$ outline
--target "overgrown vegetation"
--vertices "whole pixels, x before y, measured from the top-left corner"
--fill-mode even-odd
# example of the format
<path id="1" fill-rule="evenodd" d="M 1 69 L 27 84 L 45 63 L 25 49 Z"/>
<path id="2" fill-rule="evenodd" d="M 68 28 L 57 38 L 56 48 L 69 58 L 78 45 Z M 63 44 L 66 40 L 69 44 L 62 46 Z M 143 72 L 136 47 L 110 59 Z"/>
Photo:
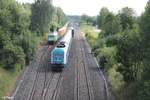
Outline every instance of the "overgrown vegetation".
<path id="1" fill-rule="evenodd" d="M 83 24 L 83 23 L 91 25 L 96 25 L 96 16 L 92 16 L 92 17 L 85 14 L 83 14 L 80 19 L 81 19 L 81 23 Z"/>
<path id="2" fill-rule="evenodd" d="M 85 31 L 85 35 L 88 39 L 88 43 L 89 42 L 92 48 L 94 48 L 96 44 L 96 39 L 97 41 L 98 35 L 99 33 L 94 31 L 92 26 L 87 25 L 83 24 L 85 25 L 81 25 L 81 28 L 84 33 Z"/>
<path id="3" fill-rule="evenodd" d="M 51 26 L 55 26 L 53 25 L 56 24 L 59 26 L 63 25 L 66 21 L 66 17 L 62 10 L 59 8 L 54 7 L 51 2 L 51 0 L 35 0 L 35 3 L 31 4 L 20 4 L 18 3 L 14 0 L 0 0 L 0 72 L 1 70 L 0 77 L 0 97 L 4 96 L 4 94 L 8 89 L 11 82 L 6 80 L 11 78 L 8 77 L 12 74 L 12 80 L 16 78 L 17 73 L 27 64 L 29 63 L 29 61 L 33 59 L 36 50 L 40 40 L 44 35 L 44 33 L 48 33 Z M 9 82 L 6 84 L 4 83 Z M 57 9 L 57 14 L 56 12 Z"/>
<path id="4" fill-rule="evenodd" d="M 10 91 L 13 89 L 11 88 L 15 86 L 15 82 L 17 78 L 16 76 L 18 75 L 18 72 L 10 71 L 4 69 L 0 67 L 0 100 L 2 100 L 3 95 L 4 96 L 9 95 L 9 91 Z"/>
<path id="5" fill-rule="evenodd" d="M 97 45 L 93 46 L 93 50 L 96 54 L 97 59 L 102 68 L 106 73 L 107 74 L 110 81 L 113 89 L 116 93 L 118 98 L 116 99 L 121 100 L 150 100 L 150 62 L 149 64 L 150 58 L 150 26 L 150 0 L 145 7 L 145 12 L 140 16 L 139 17 L 135 16 L 133 9 L 126 7 L 121 9 L 118 13 L 119 14 L 115 14 L 111 12 L 106 8 L 102 8 L 97 18 L 97 22 L 98 26 L 102 31 L 96 40 L 94 40 L 96 44 Z M 93 39 L 92 37 L 87 36 L 88 41 L 89 40 Z"/>

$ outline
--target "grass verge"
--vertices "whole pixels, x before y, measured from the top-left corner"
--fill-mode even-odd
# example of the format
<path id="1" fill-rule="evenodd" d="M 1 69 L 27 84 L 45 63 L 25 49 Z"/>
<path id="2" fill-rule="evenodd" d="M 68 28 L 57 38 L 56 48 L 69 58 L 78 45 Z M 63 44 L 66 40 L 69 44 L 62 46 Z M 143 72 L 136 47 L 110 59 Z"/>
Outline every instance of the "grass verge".
<path id="1" fill-rule="evenodd" d="M 99 32 L 96 32 L 92 26 L 88 25 L 81 25 L 81 30 L 84 32 L 87 39 L 87 40 L 92 48 L 94 48 L 96 44 L 97 39 L 99 34 Z"/>
<path id="2" fill-rule="evenodd" d="M 17 72 L 12 70 L 10 71 L 11 70 L 8 71 L 2 68 L 0 68 L 0 100 L 2 100 L 2 97 L 9 95 L 10 91 L 12 90 L 15 85 L 16 79 L 17 81 L 17 76 L 18 76 L 20 72 Z"/>

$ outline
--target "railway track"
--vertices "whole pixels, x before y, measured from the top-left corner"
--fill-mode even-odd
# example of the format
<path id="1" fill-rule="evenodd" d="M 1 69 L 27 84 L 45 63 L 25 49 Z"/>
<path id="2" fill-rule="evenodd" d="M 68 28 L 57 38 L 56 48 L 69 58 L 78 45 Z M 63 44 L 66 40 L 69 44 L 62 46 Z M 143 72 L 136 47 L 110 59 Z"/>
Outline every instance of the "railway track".
<path id="1" fill-rule="evenodd" d="M 41 62 L 41 66 L 37 72 L 35 80 L 32 88 L 30 93 L 29 94 L 31 95 L 29 95 L 27 100 L 58 100 L 56 99 L 55 99 L 58 93 L 58 91 L 60 84 L 62 80 L 62 72 L 51 72 L 51 69 L 49 67 L 50 65 L 47 60 L 48 56 L 47 56 L 46 57 L 45 56 Z M 44 75 L 44 78 L 42 79 L 39 77 L 43 77 Z M 46 51 L 50 52 L 49 50 Z M 42 72 L 42 74 L 39 73 Z M 39 79 L 40 81 L 40 82 L 38 81 Z M 46 52 L 46 56 L 47 54 Z M 41 85 L 40 83 L 41 81 Z"/>
<path id="2" fill-rule="evenodd" d="M 109 95 L 107 83 L 103 73 L 100 69 L 100 68 L 97 62 L 95 57 L 94 57 L 92 53 L 91 55 L 91 49 L 89 48 L 91 48 L 86 40 L 84 36 L 83 37 L 82 42 L 84 50 L 82 51 L 86 52 L 87 55 L 84 54 L 86 53 L 83 53 L 84 55 L 85 60 L 88 60 L 86 61 L 89 66 L 91 66 L 92 69 L 95 65 L 97 68 L 97 69 L 99 77 L 102 77 L 104 84 L 103 83 L 103 87 L 104 91 L 103 89 L 104 93 L 103 91 L 104 98 L 102 99 L 106 100 L 110 100 L 109 97 Z M 92 74 L 89 70 L 89 74 L 90 72 L 92 76 L 93 72 L 92 71 Z M 97 97 L 99 98 L 101 97 L 95 96 L 93 97 Z M 96 100 L 97 100 L 97 98 L 93 99 Z M 94 60 L 91 60 L 92 59 Z"/>
<path id="3" fill-rule="evenodd" d="M 78 61 L 78 69 L 77 67 L 78 73 L 78 81 L 79 79 L 77 86 L 78 84 L 78 99 L 76 100 L 83 100 L 81 99 L 86 100 L 94 100 L 93 90 L 92 87 L 89 77 L 88 70 L 87 71 L 88 66 L 85 60 L 86 59 L 84 54 L 86 53 L 84 53 L 83 44 L 81 40 L 83 39 L 81 39 L 81 35 L 79 32 L 77 37 L 78 41 L 81 41 L 77 43 L 79 44 L 77 44 L 80 49 L 78 53 L 80 53 L 78 55 L 78 59 L 83 59 L 80 61 Z M 84 88 L 86 92 L 85 96 L 81 96 L 79 95 L 83 92 L 80 90 L 80 88 L 83 89 L 79 86 L 81 86 L 84 85 L 83 88 L 84 86 Z M 85 81 L 82 81 L 83 80 Z"/>
<path id="4" fill-rule="evenodd" d="M 45 52 L 42 53 L 40 57 L 37 58 L 39 59 L 35 60 L 40 63 L 36 64 L 38 63 L 34 63 L 33 66 L 35 66 L 27 70 L 27 73 L 23 73 L 25 74 L 24 76 L 26 75 L 27 77 L 27 74 L 31 74 L 32 72 L 32 82 L 29 83 L 29 81 L 27 82 L 25 81 L 29 80 L 25 77 L 24 77 L 20 80 L 24 82 L 21 83 L 21 85 L 16 92 L 13 98 L 15 100 L 20 100 L 21 97 L 22 99 L 23 100 L 45 100 L 46 95 L 48 91 L 48 89 L 50 86 L 53 80 L 59 80 L 60 80 L 59 78 L 57 79 L 57 75 L 59 77 L 61 77 L 58 75 L 62 73 L 58 73 L 48 72 L 50 71 L 49 66 L 47 59 L 48 58 L 47 53 L 49 52 L 49 48 L 51 47 L 47 47 Z M 28 84 L 30 84 L 30 86 L 26 87 L 23 85 Z M 26 88 L 30 87 L 30 91 L 29 89 Z M 52 84 L 57 84 L 56 82 Z M 18 91 L 18 90 L 22 90 L 22 91 Z M 56 89 L 55 87 L 54 91 Z M 26 92 L 27 90 L 29 91 L 27 92 Z M 41 81 L 39 80 L 42 79 Z M 24 89 L 25 91 L 23 91 Z M 16 95 L 17 93 L 17 97 Z M 29 79 L 29 76 L 28 77 Z"/>
<path id="5" fill-rule="evenodd" d="M 46 46 L 42 48 L 36 53 L 38 53 L 40 54 L 36 57 L 37 58 L 30 63 L 30 66 L 27 67 L 24 72 L 20 79 L 22 79 L 17 83 L 20 84 L 16 86 L 16 88 L 13 93 L 11 97 L 15 100 L 20 100 L 17 98 L 24 98 L 28 96 L 28 92 L 26 92 L 30 90 L 30 88 L 25 86 L 28 86 L 26 84 L 32 85 L 34 81 L 33 80 L 34 80 L 36 75 L 35 76 L 35 72 L 39 66 L 37 62 L 40 62 L 41 58 L 44 53 L 45 52 L 41 52 L 44 51 L 49 47 Z M 31 79 L 32 77 L 32 80 L 29 80 Z"/>
<path id="6" fill-rule="evenodd" d="M 85 52 L 84 47 L 82 39 L 81 41 L 82 41 L 80 45 L 82 49 L 81 52 L 82 50 L 82 56 L 84 61 L 83 65 L 84 63 L 83 68 L 84 66 L 84 72 L 86 77 L 87 85 L 88 90 L 89 100 L 96 100 L 94 98 L 93 87 L 91 83 L 90 76 L 89 75 L 88 66 L 89 66 L 87 61 L 86 63 L 86 59 L 89 59 L 87 58 L 86 57 L 86 56 L 84 52 Z"/>
<path id="7" fill-rule="evenodd" d="M 45 69 L 45 76 L 44 87 L 43 87 L 41 95 L 40 100 L 44 100 L 46 96 L 50 83 L 51 84 L 54 74 L 52 73 L 48 73 L 49 68 L 47 67 L 47 69 Z M 47 65 L 48 66 L 48 62 Z"/>
<path id="8" fill-rule="evenodd" d="M 27 100 L 32 100 L 35 94 L 37 85 L 36 83 L 38 83 L 38 80 L 41 75 L 40 73 L 40 71 L 43 71 L 43 69 L 41 68 L 42 67 L 44 68 L 44 74 L 46 74 L 46 68 L 45 68 L 45 63 L 44 63 L 46 60 L 45 58 L 47 58 L 45 56 L 46 56 L 49 50 L 49 47 L 46 49 L 46 52 L 44 52 L 44 54 L 41 56 L 41 59 L 39 63 L 39 67 L 36 69 L 36 74 L 34 79 L 34 82 L 27 98 Z M 44 82 L 41 82 L 44 83 L 44 86 L 46 82 L 45 81 L 46 81 L 46 75 L 45 75 L 45 77 L 44 77 L 45 79 L 44 79 Z"/>
<path id="9" fill-rule="evenodd" d="M 107 93 L 106 87 L 106 83 L 104 82 L 102 74 L 95 61 L 90 53 L 91 52 L 87 43 L 80 31 L 78 31 L 73 40 L 71 49 L 70 51 L 68 67 L 66 68 L 61 72 L 55 72 L 50 69 L 50 65 L 51 66 L 48 62 L 48 57 L 49 47 L 45 47 L 41 52 L 42 52 L 36 61 L 35 62 L 37 63 L 33 63 L 31 68 L 27 71 L 22 83 L 21 86 L 16 93 L 14 100 L 108 100 L 106 93 Z"/>
<path id="10" fill-rule="evenodd" d="M 99 71 L 95 71 L 98 67 L 95 62 L 92 55 L 89 52 L 89 50 L 85 42 L 87 42 L 80 36 L 82 35 L 77 33 L 74 39 L 73 40 L 73 44 L 71 51 L 71 55 L 68 67 L 64 71 L 65 74 L 63 74 L 63 80 L 61 84 L 60 93 L 56 95 L 59 95 L 58 99 L 54 99 L 57 100 L 109 100 L 107 99 L 106 99 L 105 90 L 104 86 L 105 88 L 104 82 L 101 75 Z"/>

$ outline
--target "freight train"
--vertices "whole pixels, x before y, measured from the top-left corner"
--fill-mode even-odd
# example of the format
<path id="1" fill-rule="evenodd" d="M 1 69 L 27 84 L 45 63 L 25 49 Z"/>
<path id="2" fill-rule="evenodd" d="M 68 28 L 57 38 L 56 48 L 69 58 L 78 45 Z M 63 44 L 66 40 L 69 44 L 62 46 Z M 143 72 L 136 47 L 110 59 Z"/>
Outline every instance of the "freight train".
<path id="1" fill-rule="evenodd" d="M 69 29 L 68 30 L 64 36 L 59 42 L 56 46 L 51 52 L 51 58 L 50 62 L 53 67 L 59 67 L 63 68 L 63 67 L 67 66 L 68 59 L 69 55 L 70 47 L 71 49 L 72 35 L 72 31 L 73 30 Z"/>
<path id="2" fill-rule="evenodd" d="M 57 30 L 58 31 L 50 32 L 48 35 L 48 43 L 49 45 L 53 45 L 62 37 L 63 37 L 67 30 L 68 24 L 67 22 L 63 27 Z"/>

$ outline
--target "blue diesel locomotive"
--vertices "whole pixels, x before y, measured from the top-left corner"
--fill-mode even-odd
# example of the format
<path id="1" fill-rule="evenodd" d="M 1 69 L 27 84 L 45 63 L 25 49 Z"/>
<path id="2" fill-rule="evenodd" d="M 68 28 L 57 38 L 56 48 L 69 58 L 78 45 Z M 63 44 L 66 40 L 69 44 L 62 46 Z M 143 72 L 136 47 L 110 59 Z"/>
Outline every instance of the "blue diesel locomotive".
<path id="1" fill-rule="evenodd" d="M 48 44 L 50 45 L 54 45 L 57 41 L 59 37 L 58 38 L 58 33 L 57 32 L 53 32 L 52 34 L 52 32 L 48 34 Z"/>
<path id="2" fill-rule="evenodd" d="M 57 68 L 59 64 L 59 68 L 61 66 L 62 67 L 66 66 L 68 61 L 69 53 L 71 45 L 72 39 L 72 35 L 71 31 L 72 33 L 71 29 L 69 29 L 64 36 L 57 45 L 52 51 L 51 54 L 51 58 L 50 63 L 53 65 L 58 65 L 56 66 Z"/>

